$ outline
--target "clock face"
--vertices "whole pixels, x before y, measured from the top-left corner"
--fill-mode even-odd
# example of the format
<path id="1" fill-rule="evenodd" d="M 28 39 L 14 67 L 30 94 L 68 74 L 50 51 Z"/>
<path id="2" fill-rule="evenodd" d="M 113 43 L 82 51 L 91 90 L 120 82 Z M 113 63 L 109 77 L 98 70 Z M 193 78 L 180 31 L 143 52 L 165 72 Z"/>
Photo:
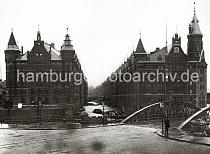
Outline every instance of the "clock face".
<path id="1" fill-rule="evenodd" d="M 179 53 L 179 47 L 174 47 L 174 51 L 175 53 Z"/>

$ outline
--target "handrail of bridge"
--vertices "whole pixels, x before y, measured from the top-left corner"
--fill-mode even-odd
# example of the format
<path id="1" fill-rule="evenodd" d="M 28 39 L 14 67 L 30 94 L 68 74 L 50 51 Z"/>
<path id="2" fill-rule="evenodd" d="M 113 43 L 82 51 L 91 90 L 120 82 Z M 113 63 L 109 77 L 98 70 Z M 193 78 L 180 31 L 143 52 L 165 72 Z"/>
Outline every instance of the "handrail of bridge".
<path id="1" fill-rule="evenodd" d="M 180 101 L 177 102 L 173 101 L 164 101 L 161 103 L 167 104 L 172 103 L 176 103 L 188 105 L 192 108 L 197 110 L 198 112 L 200 109 L 200 108 L 194 105 L 193 104 L 192 102 Z"/>
<path id="2" fill-rule="evenodd" d="M 154 106 L 159 105 L 160 105 L 160 103 L 168 104 L 171 103 L 177 103 L 181 104 L 188 105 L 192 108 L 198 111 L 201 109 L 197 107 L 196 106 L 189 102 L 182 102 L 168 101 L 164 101 L 162 102 L 158 102 L 147 106 L 135 112 L 123 120 L 122 119 L 122 123 L 124 123 L 135 115 L 142 111 Z"/>

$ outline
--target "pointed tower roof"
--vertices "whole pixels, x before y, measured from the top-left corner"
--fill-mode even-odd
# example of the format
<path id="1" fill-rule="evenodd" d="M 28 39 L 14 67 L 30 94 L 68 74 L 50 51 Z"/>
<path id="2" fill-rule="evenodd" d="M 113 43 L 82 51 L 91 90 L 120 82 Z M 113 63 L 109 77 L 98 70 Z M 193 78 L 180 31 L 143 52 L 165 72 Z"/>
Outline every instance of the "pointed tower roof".
<path id="1" fill-rule="evenodd" d="M 17 45 L 15 40 L 13 32 L 12 31 L 9 39 L 8 45 Z"/>
<path id="2" fill-rule="evenodd" d="M 147 54 L 146 53 L 146 52 L 143 45 L 141 38 L 140 36 L 140 39 L 139 39 L 137 47 L 135 53 Z"/>
<path id="3" fill-rule="evenodd" d="M 7 50 L 19 50 L 19 47 L 18 47 L 13 33 L 12 31 L 9 39 L 8 45 L 6 49 Z"/>
<path id="4" fill-rule="evenodd" d="M 189 27 L 189 34 L 192 35 L 199 34 L 197 35 L 202 35 L 200 28 L 198 22 L 199 24 L 199 20 L 197 19 L 195 5 L 195 1 L 194 4 L 194 12 L 193 19 L 190 24 Z"/>
<path id="5" fill-rule="evenodd" d="M 41 41 L 41 34 L 39 30 L 37 33 L 37 41 Z"/>
<path id="6" fill-rule="evenodd" d="M 39 24 L 38 26 L 37 37 L 37 41 L 41 41 L 41 35 L 39 27 Z"/>
<path id="7" fill-rule="evenodd" d="M 73 45 L 71 43 L 70 37 L 68 33 L 68 27 L 67 29 L 67 34 L 66 34 L 64 42 L 62 46 L 61 45 L 61 50 L 74 50 L 73 47 Z"/>

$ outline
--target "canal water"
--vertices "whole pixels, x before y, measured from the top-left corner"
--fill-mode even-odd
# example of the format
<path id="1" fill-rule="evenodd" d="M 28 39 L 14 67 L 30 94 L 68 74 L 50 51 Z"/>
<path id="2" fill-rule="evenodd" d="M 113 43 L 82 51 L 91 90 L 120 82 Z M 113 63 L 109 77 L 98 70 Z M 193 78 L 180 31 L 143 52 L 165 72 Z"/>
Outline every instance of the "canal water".
<path id="1" fill-rule="evenodd" d="M 89 102 L 90 105 L 89 105 L 82 107 L 86 110 L 84 112 L 88 114 L 89 117 L 95 116 L 96 117 L 102 116 L 102 114 L 97 114 L 92 112 L 96 109 L 99 109 L 103 111 L 103 106 L 99 104 L 98 104 L 95 102 Z M 104 108 L 104 112 L 110 111 L 114 111 L 115 109 L 112 108 L 105 105 Z"/>

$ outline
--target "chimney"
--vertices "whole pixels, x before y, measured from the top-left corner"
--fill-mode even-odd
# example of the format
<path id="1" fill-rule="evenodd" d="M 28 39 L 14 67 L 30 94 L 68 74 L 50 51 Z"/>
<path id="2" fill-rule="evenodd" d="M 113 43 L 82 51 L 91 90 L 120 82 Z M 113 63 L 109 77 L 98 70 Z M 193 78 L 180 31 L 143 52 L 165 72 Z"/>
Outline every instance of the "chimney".
<path id="1" fill-rule="evenodd" d="M 156 47 L 156 51 L 159 51 L 161 49 L 158 47 Z"/>
<path id="2" fill-rule="evenodd" d="M 55 48 L 55 43 L 52 42 L 50 45 L 52 48 Z"/>

